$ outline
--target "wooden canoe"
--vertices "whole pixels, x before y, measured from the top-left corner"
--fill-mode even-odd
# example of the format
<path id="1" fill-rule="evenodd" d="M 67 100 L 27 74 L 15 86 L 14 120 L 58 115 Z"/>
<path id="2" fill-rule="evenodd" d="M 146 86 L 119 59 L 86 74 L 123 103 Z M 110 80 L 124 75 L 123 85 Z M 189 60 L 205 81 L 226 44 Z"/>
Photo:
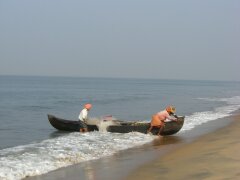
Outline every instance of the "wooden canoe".
<path id="1" fill-rule="evenodd" d="M 107 129 L 108 132 L 119 133 L 139 132 L 143 133 L 147 133 L 148 128 L 150 127 L 150 123 L 138 121 L 138 122 L 125 121 L 121 120 L 122 121 L 115 120 L 113 120 L 117 122 L 117 124 L 108 126 Z M 48 119 L 51 125 L 58 130 L 65 131 L 69 131 L 73 132 L 74 131 L 79 131 L 80 126 L 79 125 L 79 121 L 62 119 L 52 115 L 48 115 Z M 177 122 L 173 121 L 169 121 L 165 123 L 165 126 L 161 135 L 172 135 L 178 132 L 182 127 L 184 123 L 184 116 L 180 116 L 182 117 L 178 117 L 178 121 Z M 88 131 L 97 131 L 99 130 L 97 125 L 87 125 L 88 127 Z M 151 132 L 154 136 L 157 134 L 159 129 L 157 128 L 153 128 Z"/>

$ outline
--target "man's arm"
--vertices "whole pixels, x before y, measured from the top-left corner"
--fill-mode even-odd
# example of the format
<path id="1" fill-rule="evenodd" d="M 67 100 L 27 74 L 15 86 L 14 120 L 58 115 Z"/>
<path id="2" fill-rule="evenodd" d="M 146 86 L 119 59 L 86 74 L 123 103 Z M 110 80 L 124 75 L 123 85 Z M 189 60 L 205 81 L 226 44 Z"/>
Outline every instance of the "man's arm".
<path id="1" fill-rule="evenodd" d="M 177 122 L 177 117 L 178 119 L 177 115 L 176 115 L 172 113 L 171 115 L 168 115 L 167 119 Z M 172 116 L 173 116 L 173 117 L 172 118 Z"/>

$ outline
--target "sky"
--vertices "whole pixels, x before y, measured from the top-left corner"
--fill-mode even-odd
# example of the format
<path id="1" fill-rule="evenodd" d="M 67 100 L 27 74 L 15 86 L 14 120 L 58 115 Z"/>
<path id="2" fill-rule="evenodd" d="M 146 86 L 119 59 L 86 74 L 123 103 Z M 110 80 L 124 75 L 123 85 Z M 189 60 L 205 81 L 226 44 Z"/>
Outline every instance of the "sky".
<path id="1" fill-rule="evenodd" d="M 142 78 L 175 79 L 240 81 L 240 0 L 201 0 L 195 1 L 187 0 L 72 0 L 0 0 L 0 75 L 21 75 L 54 76 L 99 77 L 124 78 Z"/>

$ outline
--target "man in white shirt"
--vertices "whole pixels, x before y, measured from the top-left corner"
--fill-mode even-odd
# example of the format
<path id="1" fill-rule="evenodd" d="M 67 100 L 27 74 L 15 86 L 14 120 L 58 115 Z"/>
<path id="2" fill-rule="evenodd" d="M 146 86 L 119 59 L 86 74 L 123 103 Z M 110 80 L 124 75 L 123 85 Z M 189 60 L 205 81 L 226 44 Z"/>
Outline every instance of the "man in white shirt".
<path id="1" fill-rule="evenodd" d="M 82 110 L 79 115 L 79 128 L 80 130 L 78 131 L 82 132 L 86 132 L 88 131 L 87 128 L 86 119 L 87 121 L 88 112 L 92 107 L 92 105 L 90 104 L 85 104 L 83 109 Z"/>

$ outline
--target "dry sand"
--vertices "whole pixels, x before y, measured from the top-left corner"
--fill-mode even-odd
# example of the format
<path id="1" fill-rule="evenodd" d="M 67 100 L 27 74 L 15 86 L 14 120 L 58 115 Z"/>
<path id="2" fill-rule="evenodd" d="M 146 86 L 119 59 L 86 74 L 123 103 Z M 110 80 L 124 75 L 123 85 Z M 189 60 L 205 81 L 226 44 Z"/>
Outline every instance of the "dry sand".
<path id="1" fill-rule="evenodd" d="M 173 180 L 184 179 L 192 179 L 216 180 L 225 179 L 240 179 L 240 131 L 240 114 L 232 117 L 234 120 L 232 124 L 226 127 L 220 129 L 216 131 L 205 135 L 201 137 L 197 140 L 192 143 L 182 146 L 173 151 L 166 154 L 162 157 L 155 161 L 144 165 L 136 170 L 132 173 L 125 179 L 132 180 L 143 180 L 150 179 L 148 180 L 167 179 Z"/>

